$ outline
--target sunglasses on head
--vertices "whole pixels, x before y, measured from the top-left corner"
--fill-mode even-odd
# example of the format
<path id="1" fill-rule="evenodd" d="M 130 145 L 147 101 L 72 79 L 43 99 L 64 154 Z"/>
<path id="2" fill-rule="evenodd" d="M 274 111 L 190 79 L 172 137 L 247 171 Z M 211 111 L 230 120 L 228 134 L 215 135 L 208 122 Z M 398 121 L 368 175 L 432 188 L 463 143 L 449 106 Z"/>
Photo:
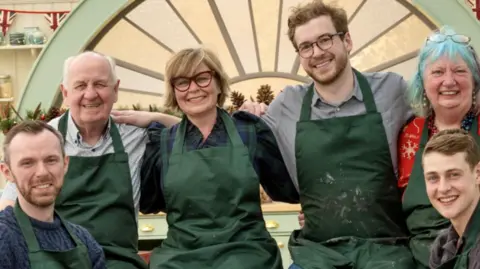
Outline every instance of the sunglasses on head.
<path id="1" fill-rule="evenodd" d="M 426 41 L 427 43 L 429 42 L 440 43 L 444 42 L 449 39 L 456 43 L 469 45 L 471 38 L 467 36 L 458 34 L 452 35 L 447 35 L 439 33 L 437 33 L 428 37 Z"/>

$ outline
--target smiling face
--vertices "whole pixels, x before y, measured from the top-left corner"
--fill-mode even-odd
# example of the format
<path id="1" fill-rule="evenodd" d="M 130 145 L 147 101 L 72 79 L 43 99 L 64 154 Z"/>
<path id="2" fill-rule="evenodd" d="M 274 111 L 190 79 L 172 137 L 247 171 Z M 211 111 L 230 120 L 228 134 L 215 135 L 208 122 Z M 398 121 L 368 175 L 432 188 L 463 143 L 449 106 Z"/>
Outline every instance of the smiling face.
<path id="1" fill-rule="evenodd" d="M 175 97 L 179 107 L 187 116 L 198 116 L 210 112 L 216 108 L 217 103 L 220 92 L 216 77 L 206 64 L 202 62 L 198 66 L 190 76 L 180 77 L 173 78 L 171 81 L 175 91 Z"/>
<path id="2" fill-rule="evenodd" d="M 19 192 L 19 198 L 36 207 L 47 207 L 52 206 L 63 185 L 63 180 L 68 167 L 68 156 L 63 156 L 60 142 L 58 137 L 52 131 L 44 130 L 37 134 L 25 133 L 18 133 L 10 142 L 8 147 L 9 157 L 8 164 L 2 163 L 0 167 L 3 173 L 9 181 L 15 183 Z"/>
<path id="3" fill-rule="evenodd" d="M 330 16 L 323 15 L 313 19 L 302 25 L 298 26 L 295 30 L 294 41 L 297 48 L 301 49 L 303 46 L 308 45 L 320 39 L 321 41 L 328 37 L 328 35 L 332 35 L 332 46 L 328 49 L 324 51 L 320 49 L 317 45 L 313 44 L 313 54 L 311 57 L 307 58 L 300 57 L 300 62 L 306 73 L 320 85 L 327 85 L 332 83 L 350 66 L 349 64 L 348 55 L 352 48 L 352 43 L 349 33 L 344 34 L 342 41 L 341 35 L 335 35 L 337 31 Z"/>
<path id="4" fill-rule="evenodd" d="M 453 221 L 461 219 L 469 219 L 471 214 L 476 206 L 476 202 L 480 196 L 479 183 L 480 185 L 479 169 L 478 165 L 472 169 L 471 165 L 466 161 L 466 152 L 461 152 L 450 156 L 437 152 L 431 152 L 424 155 L 423 160 L 424 175 L 426 184 L 427 194 L 432 205 L 442 216 Z"/>
<path id="5" fill-rule="evenodd" d="M 467 111 L 471 108 L 474 85 L 473 76 L 465 61 L 460 57 L 453 61 L 446 57 L 440 57 L 438 60 L 426 65 L 424 73 L 423 84 L 424 82 L 425 93 L 433 108 L 437 113 L 440 111 Z"/>
<path id="6" fill-rule="evenodd" d="M 108 60 L 102 56 L 93 54 L 85 54 L 79 56 L 73 60 L 68 68 L 68 76 L 66 79 L 67 85 L 62 85 L 62 92 L 65 103 L 69 106 L 71 114 L 76 124 L 80 125 L 103 124 L 108 120 L 110 114 L 114 103 L 117 101 L 119 81 L 114 81 L 112 77 L 112 72 Z"/>

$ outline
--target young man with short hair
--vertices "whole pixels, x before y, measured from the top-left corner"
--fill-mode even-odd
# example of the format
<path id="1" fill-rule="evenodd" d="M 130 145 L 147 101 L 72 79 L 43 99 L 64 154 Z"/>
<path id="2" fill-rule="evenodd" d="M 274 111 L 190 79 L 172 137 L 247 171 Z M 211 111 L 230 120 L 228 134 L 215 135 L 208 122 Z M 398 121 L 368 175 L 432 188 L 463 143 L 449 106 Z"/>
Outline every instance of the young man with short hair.
<path id="1" fill-rule="evenodd" d="M 294 7 L 288 19 L 288 36 L 299 57 L 301 66 L 314 82 L 305 85 L 287 86 L 275 99 L 262 117 L 275 135 L 290 175 L 299 192 L 305 223 L 302 229 L 294 231 L 289 242 L 289 249 L 294 263 L 291 268 L 311 269 L 322 268 L 374 269 L 381 268 L 410 269 L 415 267 L 412 254 L 408 248 L 408 232 L 403 215 L 401 197 L 397 187 L 397 135 L 412 114 L 404 95 L 407 84 L 401 76 L 392 72 L 378 73 L 362 73 L 353 68 L 349 59 L 353 44 L 348 25 L 346 10 L 317 0 Z M 241 109 L 260 115 L 265 108 L 247 101 Z"/>
<path id="2" fill-rule="evenodd" d="M 432 246 L 430 261 L 430 268 L 455 268 L 476 269 L 480 268 L 480 209 L 479 205 L 480 193 L 480 149 L 475 139 L 466 132 L 460 129 L 453 129 L 439 132 L 426 144 L 422 160 L 427 194 L 432 205 L 441 215 L 451 221 L 451 227 L 440 234 Z"/>
<path id="3" fill-rule="evenodd" d="M 4 162 L 0 164 L 1 171 L 7 180 L 16 184 L 18 191 L 18 197 L 15 205 L 6 207 L 0 214 L 0 269 L 11 269 L 47 268 L 55 269 L 106 269 L 105 257 L 102 248 L 84 228 L 64 220 L 54 211 L 55 201 L 62 188 L 64 176 L 68 169 L 69 157 L 65 155 L 64 146 L 62 135 L 44 121 L 24 121 L 13 128 L 6 136 L 4 142 Z"/>

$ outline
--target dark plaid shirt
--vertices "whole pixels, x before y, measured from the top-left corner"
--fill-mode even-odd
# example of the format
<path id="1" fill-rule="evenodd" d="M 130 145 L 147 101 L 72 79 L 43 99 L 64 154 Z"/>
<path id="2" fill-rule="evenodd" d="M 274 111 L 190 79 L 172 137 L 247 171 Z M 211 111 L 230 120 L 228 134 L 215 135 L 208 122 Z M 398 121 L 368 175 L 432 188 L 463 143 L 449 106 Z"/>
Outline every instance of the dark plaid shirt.
<path id="1" fill-rule="evenodd" d="M 252 163 L 255 170 L 265 191 L 273 200 L 290 203 L 298 203 L 299 197 L 286 168 L 274 136 L 269 127 L 259 118 L 251 114 L 244 112 L 238 112 L 233 115 L 233 119 L 238 132 L 243 142 L 249 149 Z M 156 213 L 165 210 L 165 203 L 162 191 L 162 178 L 166 171 L 164 166 L 163 168 L 162 158 L 169 158 L 175 137 L 179 124 L 172 127 L 167 130 L 168 148 L 166 152 L 168 156 L 162 156 L 161 142 L 161 133 L 166 127 L 158 123 L 155 123 L 150 126 L 148 131 L 150 140 L 146 147 L 144 158 L 141 170 L 141 187 L 140 210 L 143 214 Z M 203 136 L 198 128 L 188 121 L 185 142 L 185 147 L 187 151 L 227 145 L 228 141 L 228 135 L 224 124 L 218 112 L 216 122 L 207 140 L 203 141 Z M 256 133 L 251 134 L 250 130 Z M 251 140 L 256 138 L 256 142 Z"/>

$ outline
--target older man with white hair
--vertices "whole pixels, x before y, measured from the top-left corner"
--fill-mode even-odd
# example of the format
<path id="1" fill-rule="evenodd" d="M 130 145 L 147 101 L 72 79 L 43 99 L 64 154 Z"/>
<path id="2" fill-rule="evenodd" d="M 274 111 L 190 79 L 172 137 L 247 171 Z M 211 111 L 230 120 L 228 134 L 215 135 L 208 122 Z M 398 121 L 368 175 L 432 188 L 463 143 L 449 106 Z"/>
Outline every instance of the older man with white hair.
<path id="1" fill-rule="evenodd" d="M 112 108 L 118 97 L 119 82 L 115 73 L 115 64 L 112 59 L 99 53 L 87 51 L 66 60 L 64 67 L 64 79 L 61 86 L 64 101 L 69 108 L 65 114 L 50 121 L 49 124 L 56 128 L 64 137 L 66 154 L 70 156 L 70 163 L 61 192 L 57 199 L 55 208 L 64 218 L 86 228 L 103 248 L 107 261 L 107 267 L 118 269 L 147 268 L 146 264 L 138 254 L 137 216 L 139 211 L 140 181 L 139 172 L 147 139 L 146 130 L 134 126 L 115 123 L 111 119 Z M 16 185 L 9 183 L 4 191 L 0 204 L 0 209 L 13 204 L 17 196 Z M 178 122 L 178 118 L 162 114 L 149 113 L 157 119 L 148 119 L 148 121 L 158 121 L 168 125 Z"/>

